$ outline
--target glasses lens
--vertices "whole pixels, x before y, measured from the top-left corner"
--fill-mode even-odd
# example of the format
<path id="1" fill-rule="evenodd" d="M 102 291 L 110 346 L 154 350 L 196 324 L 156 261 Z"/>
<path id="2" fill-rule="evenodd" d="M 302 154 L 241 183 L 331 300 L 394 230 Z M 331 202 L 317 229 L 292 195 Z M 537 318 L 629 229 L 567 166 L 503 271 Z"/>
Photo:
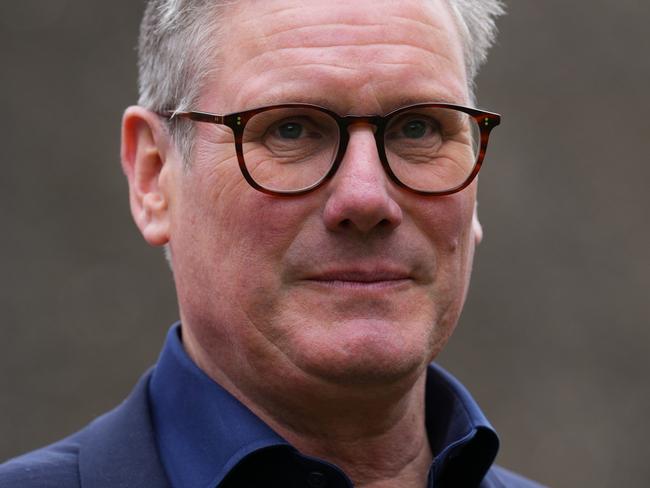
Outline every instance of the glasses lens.
<path id="1" fill-rule="evenodd" d="M 480 145 L 480 130 L 475 119 L 463 112 L 449 108 L 416 107 L 395 114 L 388 123 L 385 132 L 385 152 L 390 167 L 397 179 L 414 190 L 429 192 L 440 192 L 454 189 L 463 184 L 472 173 L 477 162 Z"/>
<path id="2" fill-rule="evenodd" d="M 333 162 L 338 149 L 339 139 L 339 130 L 336 121 L 327 114 L 316 109 L 302 108 L 274 108 L 255 115 L 248 122 L 244 130 L 242 146 L 245 165 L 250 175 L 257 184 L 271 191 L 290 192 L 307 189 L 318 183 L 328 172 Z"/>

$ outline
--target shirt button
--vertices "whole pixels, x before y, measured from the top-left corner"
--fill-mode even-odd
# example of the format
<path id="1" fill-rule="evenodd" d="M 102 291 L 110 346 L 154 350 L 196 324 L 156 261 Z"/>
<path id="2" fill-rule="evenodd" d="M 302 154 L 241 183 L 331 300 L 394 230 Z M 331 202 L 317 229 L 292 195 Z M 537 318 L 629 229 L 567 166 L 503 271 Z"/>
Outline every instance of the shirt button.
<path id="1" fill-rule="evenodd" d="M 310 488 L 326 488 L 328 485 L 328 481 L 326 475 L 321 472 L 313 471 L 307 477 L 307 483 Z"/>

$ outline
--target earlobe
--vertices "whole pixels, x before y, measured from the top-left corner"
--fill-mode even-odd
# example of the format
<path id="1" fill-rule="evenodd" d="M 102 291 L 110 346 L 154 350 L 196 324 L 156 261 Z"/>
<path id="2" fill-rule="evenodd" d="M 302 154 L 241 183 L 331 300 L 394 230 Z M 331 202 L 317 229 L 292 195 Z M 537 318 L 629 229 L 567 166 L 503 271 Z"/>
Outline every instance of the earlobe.
<path id="1" fill-rule="evenodd" d="M 166 177 L 170 169 L 170 162 L 166 160 L 168 153 L 168 136 L 157 115 L 141 107 L 133 106 L 126 109 L 122 123 L 122 135 L 121 158 L 123 170 L 128 180 L 131 212 L 135 222 L 147 242 L 154 246 L 160 246 L 169 242 L 169 204 L 171 188 Z"/>
<path id="2" fill-rule="evenodd" d="M 475 205 L 472 220 L 472 230 L 474 237 L 475 241 L 475 245 L 478 246 L 483 238 L 483 231 L 482 226 L 478 218 L 477 209 L 477 205 Z"/>

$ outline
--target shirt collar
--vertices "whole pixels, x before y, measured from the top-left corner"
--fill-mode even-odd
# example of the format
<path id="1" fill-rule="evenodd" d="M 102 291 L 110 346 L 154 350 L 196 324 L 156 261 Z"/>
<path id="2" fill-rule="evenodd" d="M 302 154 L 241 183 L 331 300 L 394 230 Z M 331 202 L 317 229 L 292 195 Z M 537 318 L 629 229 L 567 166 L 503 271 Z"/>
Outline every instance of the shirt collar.
<path id="1" fill-rule="evenodd" d="M 161 459 L 173 486 L 200 488 L 217 486 L 236 465 L 253 454 L 272 447 L 292 448 L 284 439 L 195 365 L 182 347 L 180 323 L 171 327 L 149 386 L 152 414 Z M 426 401 L 427 430 L 434 458 L 430 473 L 430 480 L 454 486 L 477 486 L 492 465 L 498 449 L 498 439 L 495 432 L 467 390 L 452 375 L 433 363 L 427 372 Z"/>
<path id="2" fill-rule="evenodd" d="M 152 377 L 149 392 L 157 441 L 162 461 L 173 486 L 194 487 L 216 487 L 234 466 L 251 453 L 273 446 L 289 446 L 284 440 L 247 408 L 199 369 L 186 353 L 182 345 L 180 323 L 171 328 Z"/>
<path id="3" fill-rule="evenodd" d="M 487 473 L 496 458 L 499 446 L 498 436 L 476 402 L 465 387 L 455 378 L 441 367 L 432 362 L 427 373 L 426 398 L 426 419 L 427 431 L 434 459 L 429 475 L 438 481 L 445 480 L 444 486 L 477 486 Z"/>

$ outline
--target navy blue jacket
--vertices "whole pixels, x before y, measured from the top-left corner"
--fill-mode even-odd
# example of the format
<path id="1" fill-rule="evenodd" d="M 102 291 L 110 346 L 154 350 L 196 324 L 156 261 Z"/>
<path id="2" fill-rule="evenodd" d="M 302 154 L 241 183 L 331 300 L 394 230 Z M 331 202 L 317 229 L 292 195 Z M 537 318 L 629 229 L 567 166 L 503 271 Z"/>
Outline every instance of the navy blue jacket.
<path id="1" fill-rule="evenodd" d="M 118 488 L 171 488 L 158 455 L 148 404 L 147 386 L 151 371 L 140 379 L 132 393 L 120 406 L 98 418 L 79 432 L 54 444 L 14 459 L 0 466 L 0 488 Z"/>

